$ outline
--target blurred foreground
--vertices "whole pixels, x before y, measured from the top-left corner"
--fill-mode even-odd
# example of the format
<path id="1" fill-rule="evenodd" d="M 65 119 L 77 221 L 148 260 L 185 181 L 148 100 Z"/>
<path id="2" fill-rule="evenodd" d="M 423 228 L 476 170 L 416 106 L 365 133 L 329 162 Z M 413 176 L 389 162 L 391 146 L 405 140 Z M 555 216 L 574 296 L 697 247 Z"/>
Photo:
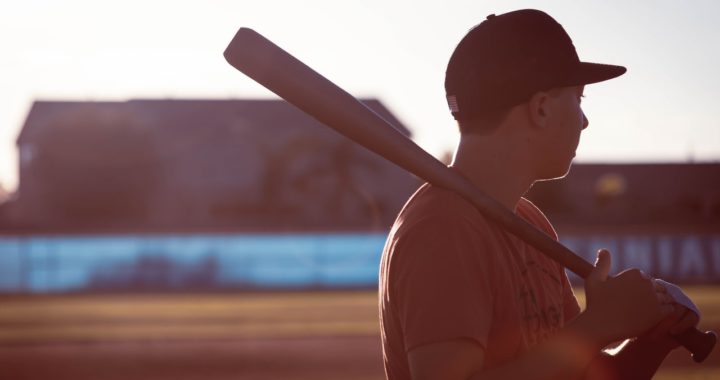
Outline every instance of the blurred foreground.
<path id="1" fill-rule="evenodd" d="M 347 292 L 278 292 L 194 294 L 131 294 L 24 296 L 5 296 L 0 299 L 0 379 L 208 379 L 383 379 L 383 371 L 376 313 L 376 293 L 372 291 Z M 677 350 L 667 359 L 656 379 L 714 379 L 720 377 L 720 349 L 714 352 L 703 365 L 695 365 L 684 350 Z M 720 330 L 720 287 L 698 287 L 684 287 L 703 312 L 702 329 Z M 582 304 L 582 291 L 578 289 Z"/>

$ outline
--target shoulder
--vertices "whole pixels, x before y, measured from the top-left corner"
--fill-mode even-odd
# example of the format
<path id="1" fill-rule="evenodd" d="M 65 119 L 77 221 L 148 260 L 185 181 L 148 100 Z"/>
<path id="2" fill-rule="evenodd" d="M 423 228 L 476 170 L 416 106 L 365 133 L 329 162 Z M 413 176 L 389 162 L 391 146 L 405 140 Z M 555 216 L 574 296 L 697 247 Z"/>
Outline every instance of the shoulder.
<path id="1" fill-rule="evenodd" d="M 476 209 L 474 205 L 453 191 L 428 184 L 425 184 L 418 189 L 408 201 L 401 211 L 393 227 L 393 233 L 403 235 L 413 232 L 413 236 L 419 233 L 427 233 L 429 229 L 446 234 L 451 231 L 462 230 L 479 232 L 493 230 L 497 228 Z"/>
<path id="2" fill-rule="evenodd" d="M 555 240 L 558 240 L 558 235 L 551 223 L 541 210 L 529 200 L 525 198 L 521 198 L 516 207 L 516 214 L 521 217 L 538 228 L 543 231 Z"/>
<path id="3" fill-rule="evenodd" d="M 386 242 L 384 253 L 386 260 L 401 264 L 394 268 L 402 267 L 405 271 L 417 266 L 430 267 L 440 264 L 449 266 L 454 265 L 475 269 L 479 265 L 491 265 L 503 249 L 505 242 L 503 229 L 487 219 L 470 203 L 454 192 L 430 185 L 424 185 L 413 195 L 399 215 Z"/>

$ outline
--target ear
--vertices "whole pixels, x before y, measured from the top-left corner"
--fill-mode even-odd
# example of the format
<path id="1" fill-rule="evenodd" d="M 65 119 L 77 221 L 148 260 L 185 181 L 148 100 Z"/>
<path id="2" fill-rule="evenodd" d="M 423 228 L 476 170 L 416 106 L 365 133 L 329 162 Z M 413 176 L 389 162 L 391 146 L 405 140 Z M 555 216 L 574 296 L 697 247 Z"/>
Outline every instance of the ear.
<path id="1" fill-rule="evenodd" d="M 528 115 L 530 120 L 534 126 L 545 127 L 548 123 L 548 119 L 550 115 L 551 109 L 549 106 L 549 93 L 542 91 L 534 94 L 528 102 Z"/>

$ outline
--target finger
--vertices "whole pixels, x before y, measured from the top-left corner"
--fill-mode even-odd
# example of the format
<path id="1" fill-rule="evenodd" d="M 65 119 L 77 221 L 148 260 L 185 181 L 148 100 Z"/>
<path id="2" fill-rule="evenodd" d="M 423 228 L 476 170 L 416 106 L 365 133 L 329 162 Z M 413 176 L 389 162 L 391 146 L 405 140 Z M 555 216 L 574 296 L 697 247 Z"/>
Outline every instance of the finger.
<path id="1" fill-rule="evenodd" d="M 669 314 L 663 317 L 661 321 L 656 325 L 652 329 L 649 334 L 650 335 L 655 338 L 659 338 L 669 333 L 670 329 L 677 323 L 683 314 L 683 310 L 679 308 L 673 308 L 673 311 Z"/>
<path id="2" fill-rule="evenodd" d="M 673 327 L 668 331 L 672 335 L 676 335 L 681 333 L 685 331 L 690 328 L 697 326 L 699 321 L 699 317 L 693 312 L 685 308 L 684 307 L 684 312 L 677 323 L 673 325 Z"/>
<path id="3" fill-rule="evenodd" d="M 681 320 L 686 310 L 685 308 L 677 304 L 671 304 L 672 312 L 668 315 L 667 315 L 663 321 L 664 323 L 664 331 L 668 331 Z"/>
<path id="4" fill-rule="evenodd" d="M 670 295 L 666 293 L 660 293 L 656 292 L 656 296 L 660 304 L 674 304 L 676 303 L 673 297 Z"/>
<path id="5" fill-rule="evenodd" d="M 675 324 L 680 316 L 675 313 L 676 309 L 669 305 L 665 305 L 661 310 L 662 316 L 661 320 L 649 331 L 645 335 L 652 340 L 656 340 L 659 341 L 672 335 L 670 332 L 671 328 L 676 325 Z"/>
<path id="6" fill-rule="evenodd" d="M 592 281 L 604 282 L 607 278 L 609 274 L 611 265 L 611 259 L 609 251 L 602 249 L 598 251 L 597 258 L 595 264 L 595 268 L 587 278 Z"/>
<path id="7" fill-rule="evenodd" d="M 664 319 L 665 318 L 673 314 L 676 310 L 674 304 L 670 303 L 662 303 L 660 306 L 660 312 Z"/>
<path id="8" fill-rule="evenodd" d="M 667 293 L 667 288 L 662 284 L 655 279 L 654 278 L 652 279 L 656 292 L 665 293 Z"/>

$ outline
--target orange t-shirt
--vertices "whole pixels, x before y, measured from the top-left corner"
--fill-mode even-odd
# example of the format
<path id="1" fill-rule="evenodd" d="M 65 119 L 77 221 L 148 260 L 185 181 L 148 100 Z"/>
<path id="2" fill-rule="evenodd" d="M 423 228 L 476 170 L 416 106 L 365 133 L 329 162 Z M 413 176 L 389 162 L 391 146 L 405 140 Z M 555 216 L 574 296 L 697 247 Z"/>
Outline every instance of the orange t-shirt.
<path id="1" fill-rule="evenodd" d="M 410 350 L 423 344 L 461 338 L 474 340 L 485 349 L 485 368 L 492 368 L 512 359 L 530 347 L 546 339 L 579 313 L 580 309 L 563 268 L 543 254 L 487 219 L 470 203 L 453 192 L 427 184 L 417 191 L 404 207 L 391 230 L 383 253 L 380 270 L 380 319 L 385 370 L 389 380 L 410 379 L 407 354 Z M 515 213 L 556 239 L 557 235 L 543 214 L 529 200 L 521 199 Z"/>

